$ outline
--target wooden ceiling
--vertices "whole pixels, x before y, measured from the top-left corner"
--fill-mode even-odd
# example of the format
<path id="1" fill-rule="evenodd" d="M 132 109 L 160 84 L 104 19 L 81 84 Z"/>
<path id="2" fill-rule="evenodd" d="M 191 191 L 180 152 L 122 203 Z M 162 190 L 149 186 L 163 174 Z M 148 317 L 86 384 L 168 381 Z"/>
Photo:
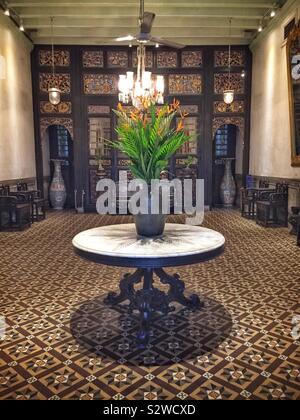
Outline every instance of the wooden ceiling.
<path id="1" fill-rule="evenodd" d="M 62 44 L 111 45 L 116 44 L 113 38 L 129 34 L 133 35 L 137 33 L 139 9 L 139 0 L 117 0 L 113 1 L 105 0 L 74 0 L 70 1 L 60 0 L 12 0 L 7 3 L 22 18 L 24 26 L 36 44 L 47 44 L 51 42 L 50 16 L 54 16 L 54 44 Z M 232 18 L 232 33 L 231 40 L 232 44 L 249 44 L 255 36 L 261 19 L 274 5 L 274 0 L 239 0 L 217 1 L 187 0 L 145 0 L 145 10 L 156 13 L 152 34 L 158 36 L 188 45 L 217 45 L 229 43 L 229 19 Z M 125 41 L 123 45 L 129 45 Z M 281 5 L 285 2 L 281 1 Z"/>

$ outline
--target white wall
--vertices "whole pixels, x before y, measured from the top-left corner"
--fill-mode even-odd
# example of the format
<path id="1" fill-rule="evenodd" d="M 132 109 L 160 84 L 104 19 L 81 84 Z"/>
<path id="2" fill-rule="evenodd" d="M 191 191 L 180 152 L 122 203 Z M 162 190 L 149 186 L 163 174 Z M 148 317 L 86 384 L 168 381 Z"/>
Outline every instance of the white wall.
<path id="1" fill-rule="evenodd" d="M 296 179 L 300 179 L 300 168 L 292 168 L 291 163 L 291 142 L 288 89 L 286 54 L 286 49 L 283 45 L 283 26 L 294 17 L 300 2 L 299 1 L 287 2 L 293 7 L 282 11 L 283 19 L 278 19 L 275 26 L 265 37 L 263 33 L 260 40 L 252 46 L 253 60 L 252 96 L 251 115 L 250 165 L 251 175 Z"/>
<path id="2" fill-rule="evenodd" d="M 30 54 L 32 45 L 11 21 L 9 18 L 0 13 L 0 54 L 5 57 L 6 67 L 6 76 L 4 80 L 0 78 L 0 181 L 24 178 L 32 178 L 36 177 L 35 162 L 34 135 L 32 97 Z"/>

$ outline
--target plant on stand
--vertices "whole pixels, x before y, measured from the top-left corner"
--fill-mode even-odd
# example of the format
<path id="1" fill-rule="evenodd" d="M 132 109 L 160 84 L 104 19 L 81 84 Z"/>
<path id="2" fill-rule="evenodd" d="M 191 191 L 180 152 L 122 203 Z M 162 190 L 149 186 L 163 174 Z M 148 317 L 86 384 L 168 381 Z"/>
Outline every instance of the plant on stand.
<path id="1" fill-rule="evenodd" d="M 192 178 L 193 174 L 193 171 L 192 166 L 196 165 L 197 163 L 197 158 L 194 156 L 189 155 L 186 159 L 185 162 L 185 166 L 183 169 L 184 177 L 189 179 Z"/>
<path id="2" fill-rule="evenodd" d="M 134 177 L 145 181 L 147 185 L 151 185 L 151 181 L 159 179 L 162 171 L 165 171 L 169 163 L 169 159 L 182 147 L 185 142 L 191 140 L 191 136 L 184 131 L 184 118 L 188 115 L 180 109 L 180 103 L 175 99 L 172 104 L 168 104 L 158 107 L 153 104 L 144 103 L 140 109 L 134 109 L 130 111 L 123 108 L 121 104 L 118 105 L 118 109 L 114 111 L 118 118 L 118 124 L 116 130 L 119 139 L 114 142 L 110 142 L 111 146 L 119 150 L 128 157 L 131 163 L 130 169 Z M 162 234 L 165 222 L 165 215 L 161 214 L 157 215 L 153 214 L 143 215 L 139 214 L 135 218 L 137 233 L 142 236 L 158 236 Z M 177 116 L 179 120 L 176 125 L 173 123 Z"/>

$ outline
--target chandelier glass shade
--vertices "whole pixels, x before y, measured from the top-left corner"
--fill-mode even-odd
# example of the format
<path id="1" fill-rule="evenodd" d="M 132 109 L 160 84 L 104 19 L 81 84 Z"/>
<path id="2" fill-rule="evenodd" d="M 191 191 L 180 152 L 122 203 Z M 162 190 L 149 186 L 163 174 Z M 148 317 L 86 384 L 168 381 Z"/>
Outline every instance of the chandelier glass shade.
<path id="1" fill-rule="evenodd" d="M 145 70 L 145 64 L 146 50 L 144 45 L 140 44 L 137 49 L 137 58 L 138 64 L 136 77 L 133 72 L 129 71 L 125 74 L 119 76 L 119 101 L 125 104 L 132 104 L 135 108 L 140 108 L 143 106 L 149 106 L 151 103 L 164 104 L 164 77 L 160 75 L 157 75 L 153 77 L 151 72 Z"/>
<path id="2" fill-rule="evenodd" d="M 57 88 L 53 87 L 55 88 L 49 88 L 48 92 L 49 94 L 49 102 L 54 105 L 58 105 L 60 103 L 61 97 L 60 99 L 61 93 L 61 91 Z"/>
<path id="3" fill-rule="evenodd" d="M 229 44 L 228 59 L 228 88 L 223 91 L 223 99 L 226 104 L 232 104 L 234 100 L 234 97 L 235 93 L 233 89 L 231 89 L 231 44 Z M 229 25 L 229 38 L 231 38 L 231 20 L 230 18 Z"/>
<path id="4" fill-rule="evenodd" d="M 228 90 L 224 90 L 223 95 L 223 99 L 226 104 L 231 104 L 234 100 L 234 90 L 226 89 Z"/>
<path id="5" fill-rule="evenodd" d="M 55 79 L 55 61 L 54 48 L 53 29 L 53 17 L 51 17 L 51 25 L 52 45 L 52 72 L 53 86 L 48 89 L 49 98 L 49 102 L 53 105 L 57 105 L 60 103 L 61 99 L 61 93 L 60 89 L 56 86 Z"/>

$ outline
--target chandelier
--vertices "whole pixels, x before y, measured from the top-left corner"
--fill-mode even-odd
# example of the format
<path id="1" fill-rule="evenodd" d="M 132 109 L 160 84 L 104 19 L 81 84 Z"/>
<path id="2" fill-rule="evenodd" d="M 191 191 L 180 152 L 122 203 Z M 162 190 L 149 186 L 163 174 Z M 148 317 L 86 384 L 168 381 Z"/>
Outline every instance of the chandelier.
<path id="1" fill-rule="evenodd" d="M 223 92 L 223 99 L 226 104 L 232 104 L 234 100 L 234 93 L 235 93 L 233 89 L 230 89 L 231 85 L 231 43 L 229 43 L 229 47 L 228 67 L 228 89 L 225 89 Z M 231 41 L 231 18 L 229 21 L 229 41 Z"/>
<path id="2" fill-rule="evenodd" d="M 146 49 L 144 44 L 140 42 L 137 51 L 137 73 L 135 77 L 134 72 L 129 71 L 124 75 L 119 75 L 119 101 L 125 104 L 132 104 L 134 107 L 139 108 L 153 104 L 164 104 L 164 77 L 160 75 L 157 75 L 153 77 L 151 71 L 146 71 L 145 61 L 146 63 Z"/>

